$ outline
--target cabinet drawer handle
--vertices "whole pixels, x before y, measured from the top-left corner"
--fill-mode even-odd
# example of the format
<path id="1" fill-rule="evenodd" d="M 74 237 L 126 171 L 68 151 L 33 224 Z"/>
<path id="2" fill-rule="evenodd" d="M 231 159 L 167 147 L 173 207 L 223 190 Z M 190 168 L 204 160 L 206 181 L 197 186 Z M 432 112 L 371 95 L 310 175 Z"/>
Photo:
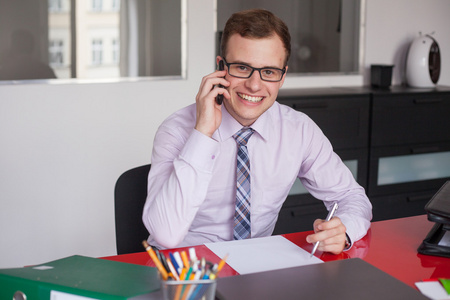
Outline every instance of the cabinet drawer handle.
<path id="1" fill-rule="evenodd" d="M 414 99 L 414 103 L 417 104 L 424 104 L 439 103 L 443 101 L 443 99 L 441 98 L 416 98 L 418 99 Z"/>
<path id="2" fill-rule="evenodd" d="M 416 202 L 430 200 L 431 198 L 431 196 L 427 195 L 429 196 L 408 196 L 407 198 L 407 202 Z"/>
<path id="3" fill-rule="evenodd" d="M 423 147 L 411 148 L 411 153 L 414 154 L 431 153 L 435 152 L 439 152 L 440 151 L 440 147 L 438 146 L 430 146 L 428 147 Z"/>
<path id="4" fill-rule="evenodd" d="M 292 108 L 295 109 L 308 109 L 323 108 L 327 108 L 328 106 L 329 105 L 325 102 L 316 102 L 312 103 L 306 103 L 296 104 L 292 104 Z"/>

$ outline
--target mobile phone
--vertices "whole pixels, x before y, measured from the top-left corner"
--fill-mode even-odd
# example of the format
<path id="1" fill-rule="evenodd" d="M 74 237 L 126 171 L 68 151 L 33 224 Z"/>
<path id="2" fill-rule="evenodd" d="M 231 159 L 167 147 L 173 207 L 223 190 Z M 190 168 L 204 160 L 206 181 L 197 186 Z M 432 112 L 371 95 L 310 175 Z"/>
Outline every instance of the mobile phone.
<path id="1" fill-rule="evenodd" d="M 224 95 L 220 94 L 216 96 L 216 103 L 220 105 L 223 103 L 223 96 Z M 220 59 L 219 64 L 218 70 L 220 71 L 224 70 L 224 62 L 225 61 L 221 60 Z M 223 88 L 223 86 L 219 84 L 218 86 L 221 88 Z"/>

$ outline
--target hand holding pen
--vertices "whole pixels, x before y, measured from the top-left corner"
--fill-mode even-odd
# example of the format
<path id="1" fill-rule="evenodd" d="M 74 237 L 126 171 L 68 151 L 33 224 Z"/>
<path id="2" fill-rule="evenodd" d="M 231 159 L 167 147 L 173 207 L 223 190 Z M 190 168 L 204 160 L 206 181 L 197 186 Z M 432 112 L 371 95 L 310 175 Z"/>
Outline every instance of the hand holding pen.
<path id="1" fill-rule="evenodd" d="M 327 216 L 325 222 L 329 222 L 334 216 L 338 208 L 338 205 L 339 204 L 335 203 L 334 204 L 330 211 L 329 211 Z M 317 249 L 319 245 L 320 241 L 316 241 L 314 244 L 314 247 L 311 253 L 310 257 L 314 257 L 313 256 Z M 345 226 L 344 228 L 344 236 L 345 234 Z M 341 225 L 343 226 L 341 222 L 339 226 Z M 307 237 L 307 241 L 309 238 L 310 237 Z M 317 221 L 316 219 L 316 221 L 315 224 Z M 340 220 L 339 221 L 340 223 Z"/>

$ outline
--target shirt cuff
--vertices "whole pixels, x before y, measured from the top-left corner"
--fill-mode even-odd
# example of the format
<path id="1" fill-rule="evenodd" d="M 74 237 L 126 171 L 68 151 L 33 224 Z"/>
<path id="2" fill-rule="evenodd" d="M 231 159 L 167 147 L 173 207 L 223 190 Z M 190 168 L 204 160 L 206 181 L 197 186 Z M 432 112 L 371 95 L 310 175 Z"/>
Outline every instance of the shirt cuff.
<path id="1" fill-rule="evenodd" d="M 345 244 L 344 251 L 345 251 L 349 250 L 352 246 L 352 242 L 350 238 L 346 232 L 345 236 L 346 234 Z"/>
<path id="2" fill-rule="evenodd" d="M 196 168 L 197 168 L 206 172 L 212 173 L 213 169 L 216 159 L 220 153 L 219 143 L 213 139 L 201 133 L 194 128 L 180 153 L 180 158 Z"/>

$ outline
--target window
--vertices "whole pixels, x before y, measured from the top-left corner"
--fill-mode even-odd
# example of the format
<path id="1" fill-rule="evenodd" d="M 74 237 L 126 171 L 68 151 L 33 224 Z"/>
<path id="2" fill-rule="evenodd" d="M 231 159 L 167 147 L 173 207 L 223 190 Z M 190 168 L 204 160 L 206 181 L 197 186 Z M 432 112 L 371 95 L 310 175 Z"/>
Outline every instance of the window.
<path id="1" fill-rule="evenodd" d="M 93 11 L 97 12 L 102 11 L 103 5 L 103 1 L 101 0 L 90 0 L 92 1 L 91 3 L 91 7 L 92 11 Z"/>
<path id="2" fill-rule="evenodd" d="M 182 43 L 186 41 L 182 36 L 182 27 L 187 26 L 182 21 L 182 5 L 186 0 L 147 1 L 143 0 L 30 0 L 22 1 L 0 0 L 0 7 L 3 2 L 8 3 L 7 10 L 0 9 L 0 18 L 2 22 L 0 28 L 0 65 L 9 60 L 12 47 L 11 34 L 19 29 L 28 31 L 35 47 L 29 47 L 33 58 L 54 68 L 57 79 L 76 78 L 85 79 L 131 77 L 170 76 L 182 76 Z M 1 77 L 1 80 L 10 80 L 12 73 Z"/>
<path id="3" fill-rule="evenodd" d="M 63 9 L 63 0 L 49 0 L 49 4 L 48 2 L 49 7 L 49 11 L 56 12 L 62 11 Z"/>
<path id="4" fill-rule="evenodd" d="M 112 42 L 112 63 L 115 64 L 119 63 L 120 57 L 120 46 L 118 40 L 119 39 L 113 39 Z"/>
<path id="5" fill-rule="evenodd" d="M 336 73 L 355 74 L 359 72 L 359 37 L 361 0 L 280 0 L 276 1 L 256 0 L 217 0 L 217 34 L 219 38 L 227 19 L 235 11 L 254 8 L 262 8 L 270 10 L 284 21 L 289 28 L 291 36 L 291 56 L 288 63 L 289 67 L 288 75 L 295 73 Z"/>
<path id="6" fill-rule="evenodd" d="M 91 44 L 92 50 L 92 59 L 91 61 L 92 65 L 101 65 L 103 60 L 103 41 L 100 39 L 94 39 Z"/>
<path id="7" fill-rule="evenodd" d="M 64 62 L 63 56 L 64 50 L 64 42 L 61 40 L 51 40 L 49 44 L 49 62 L 51 66 L 62 66 Z"/>
<path id="8" fill-rule="evenodd" d="M 111 9 L 113 11 L 119 11 L 120 9 L 120 0 L 112 0 Z"/>

